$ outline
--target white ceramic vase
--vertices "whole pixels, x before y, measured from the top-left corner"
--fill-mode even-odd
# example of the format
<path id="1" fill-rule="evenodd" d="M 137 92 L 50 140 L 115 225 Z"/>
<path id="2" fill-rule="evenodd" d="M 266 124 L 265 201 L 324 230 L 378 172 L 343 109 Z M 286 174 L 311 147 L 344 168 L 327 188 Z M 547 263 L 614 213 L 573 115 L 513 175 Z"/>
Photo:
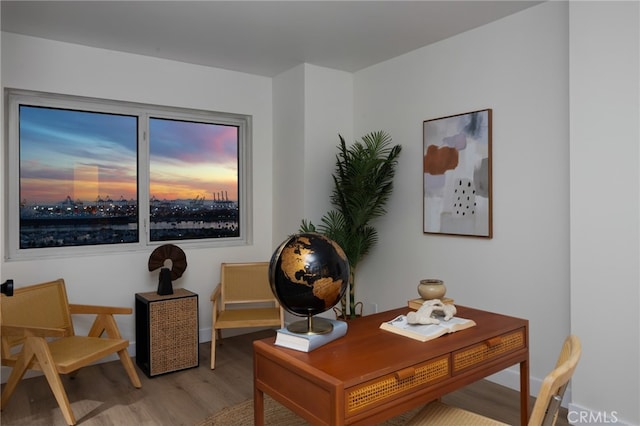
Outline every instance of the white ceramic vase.
<path id="1" fill-rule="evenodd" d="M 421 298 L 426 300 L 435 299 L 442 299 L 446 293 L 446 287 L 443 281 L 438 279 L 422 279 L 418 285 L 417 289 L 419 294 Z"/>

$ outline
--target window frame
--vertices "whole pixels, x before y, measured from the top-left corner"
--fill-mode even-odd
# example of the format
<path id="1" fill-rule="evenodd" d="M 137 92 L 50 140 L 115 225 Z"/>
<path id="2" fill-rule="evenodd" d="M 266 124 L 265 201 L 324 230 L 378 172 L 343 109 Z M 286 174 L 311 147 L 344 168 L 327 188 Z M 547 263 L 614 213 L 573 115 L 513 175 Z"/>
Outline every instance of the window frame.
<path id="1" fill-rule="evenodd" d="M 40 259 L 59 257 L 72 257 L 84 255 L 100 255 L 142 251 L 146 252 L 164 244 L 175 244 L 184 247 L 223 247 L 249 245 L 252 241 L 252 159 L 252 116 L 246 115 L 139 103 L 42 92 L 5 88 L 5 155 L 5 224 L 5 260 Z M 31 106 L 70 109 L 111 114 L 122 114 L 138 116 L 137 176 L 138 194 L 138 220 L 139 242 L 130 243 L 34 248 L 20 249 L 20 197 L 19 108 L 21 104 Z M 155 241 L 150 240 L 150 181 L 149 118 L 160 118 L 235 126 L 238 128 L 238 178 L 239 236 L 235 237 Z"/>

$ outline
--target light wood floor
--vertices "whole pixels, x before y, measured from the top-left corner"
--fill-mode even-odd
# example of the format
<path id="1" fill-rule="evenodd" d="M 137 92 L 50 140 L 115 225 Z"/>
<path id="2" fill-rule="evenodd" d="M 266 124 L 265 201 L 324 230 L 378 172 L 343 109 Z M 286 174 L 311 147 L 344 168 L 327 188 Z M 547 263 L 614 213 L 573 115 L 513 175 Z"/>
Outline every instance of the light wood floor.
<path id="1" fill-rule="evenodd" d="M 224 408 L 252 398 L 252 340 L 273 335 L 271 330 L 227 338 L 217 351 L 216 370 L 209 370 L 209 343 L 200 344 L 200 367 L 149 378 L 139 371 L 143 388 L 137 389 L 132 387 L 119 361 L 94 365 L 81 370 L 74 379 L 63 376 L 63 382 L 76 417 L 78 424 L 89 426 L 124 425 L 193 425 Z M 1 425 L 57 426 L 66 424 L 43 376 L 23 380 L 18 386 L 7 406 L 3 408 L 0 418 Z M 510 424 L 516 424 L 519 420 L 519 399 L 518 392 L 487 381 L 481 381 L 444 397 L 444 402 L 451 403 L 497 419 Z M 562 410 L 558 425 L 567 426 L 566 410 Z"/>

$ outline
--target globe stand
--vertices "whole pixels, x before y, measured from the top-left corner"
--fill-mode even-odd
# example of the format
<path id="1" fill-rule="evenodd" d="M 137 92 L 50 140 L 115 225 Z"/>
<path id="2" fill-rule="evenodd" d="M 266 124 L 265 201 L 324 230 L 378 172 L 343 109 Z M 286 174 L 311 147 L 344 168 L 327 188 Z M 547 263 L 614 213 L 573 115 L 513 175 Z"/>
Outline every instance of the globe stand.
<path id="1" fill-rule="evenodd" d="M 293 333 L 300 334 L 307 334 L 311 335 L 318 334 L 327 334 L 333 330 L 333 326 L 330 321 L 322 318 L 316 318 L 314 322 L 313 316 L 309 315 L 306 320 L 297 321 L 292 323 L 287 326 L 287 330 Z"/>

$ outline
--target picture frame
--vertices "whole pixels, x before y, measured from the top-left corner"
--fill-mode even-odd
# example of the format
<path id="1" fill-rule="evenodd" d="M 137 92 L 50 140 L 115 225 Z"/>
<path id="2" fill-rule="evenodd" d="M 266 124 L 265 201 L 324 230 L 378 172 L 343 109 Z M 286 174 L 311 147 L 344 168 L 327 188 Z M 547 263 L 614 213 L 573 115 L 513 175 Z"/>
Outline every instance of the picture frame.
<path id="1" fill-rule="evenodd" d="M 427 120 L 423 120 L 423 233 L 492 238 L 493 234 L 492 213 L 492 108 L 475 111 Z"/>

